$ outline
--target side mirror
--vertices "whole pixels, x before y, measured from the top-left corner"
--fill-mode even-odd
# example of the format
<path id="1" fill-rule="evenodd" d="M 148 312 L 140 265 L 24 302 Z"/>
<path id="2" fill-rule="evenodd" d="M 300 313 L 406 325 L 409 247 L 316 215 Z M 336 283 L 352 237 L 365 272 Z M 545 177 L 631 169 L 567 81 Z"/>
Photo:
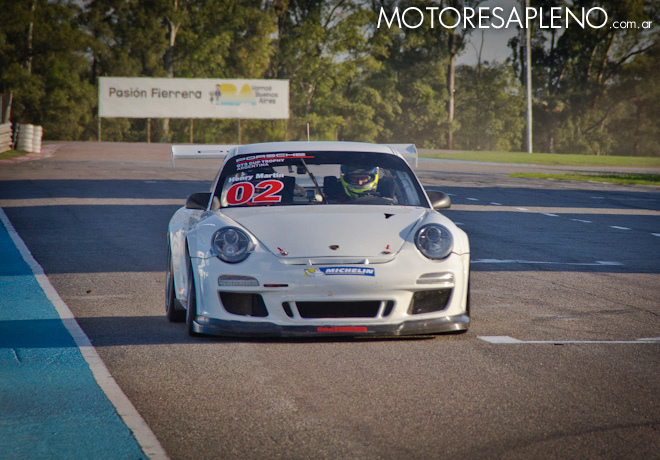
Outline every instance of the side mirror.
<path id="1" fill-rule="evenodd" d="M 434 210 L 445 209 L 449 209 L 451 206 L 451 202 L 450 198 L 446 193 L 438 191 L 426 191 L 427 194 L 431 202 L 431 204 Z"/>
<path id="2" fill-rule="evenodd" d="M 210 199 L 210 192 L 203 192 L 199 193 L 195 193 L 191 195 L 187 198 L 185 208 L 188 209 L 206 210 L 208 204 Z"/>

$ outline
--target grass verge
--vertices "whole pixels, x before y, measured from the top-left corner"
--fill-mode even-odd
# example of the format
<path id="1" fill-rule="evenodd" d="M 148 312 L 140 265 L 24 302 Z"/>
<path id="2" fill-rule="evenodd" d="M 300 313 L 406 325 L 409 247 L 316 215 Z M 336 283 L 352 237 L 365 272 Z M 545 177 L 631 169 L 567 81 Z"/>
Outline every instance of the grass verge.
<path id="1" fill-rule="evenodd" d="M 660 157 L 603 156 L 571 154 L 526 153 L 518 152 L 434 152 L 430 150 L 420 149 L 420 158 L 431 158 L 498 163 L 526 164 L 560 166 L 609 166 L 632 167 L 655 167 L 660 168 Z"/>
<path id="2" fill-rule="evenodd" d="M 0 160 L 13 158 L 26 155 L 26 152 L 17 151 L 11 150 L 3 152 L 0 153 Z"/>
<path id="3" fill-rule="evenodd" d="M 516 173 L 508 175 L 510 177 L 533 178 L 555 179 L 560 180 L 589 181 L 604 182 L 610 183 L 636 185 L 653 185 L 660 186 L 660 174 L 555 174 L 533 173 Z"/>

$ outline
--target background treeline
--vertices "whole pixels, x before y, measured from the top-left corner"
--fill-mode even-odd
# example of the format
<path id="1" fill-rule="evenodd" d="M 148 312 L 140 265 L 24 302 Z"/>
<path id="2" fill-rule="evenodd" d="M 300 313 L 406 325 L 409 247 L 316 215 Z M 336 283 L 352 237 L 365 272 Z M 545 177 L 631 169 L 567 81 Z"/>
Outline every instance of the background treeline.
<path id="1" fill-rule="evenodd" d="M 267 78 L 290 79 L 290 120 L 242 120 L 240 127 L 242 143 L 306 138 L 306 123 L 310 124 L 312 139 L 415 143 L 422 148 L 525 151 L 525 109 L 521 39 L 511 40 L 512 58 L 502 64 L 478 59 L 474 66 L 456 66 L 456 58 L 468 46 L 466 33 L 473 33 L 477 51 L 483 37 L 480 30 L 431 28 L 428 20 L 418 29 L 377 28 L 378 14 L 412 6 L 478 6 L 479 0 L 415 1 L 371 0 L 136 0 L 6 0 L 0 8 L 0 92 L 13 92 L 12 121 L 43 125 L 46 140 L 94 140 L 98 138 L 97 87 L 98 76 L 190 77 L 201 78 Z M 601 5 L 608 13 L 609 21 L 636 21 L 636 28 L 533 29 L 534 151 L 547 152 L 660 156 L 660 2 L 642 0 L 574 1 L 532 1 L 533 7 L 568 6 L 575 10 Z M 228 143 L 237 141 L 237 120 L 194 120 L 194 143 Z M 103 119 L 103 140 L 146 141 L 146 119 Z M 152 120 L 151 139 L 160 141 L 189 142 L 189 119 Z M 653 21 L 650 29 L 642 29 L 642 21 Z"/>

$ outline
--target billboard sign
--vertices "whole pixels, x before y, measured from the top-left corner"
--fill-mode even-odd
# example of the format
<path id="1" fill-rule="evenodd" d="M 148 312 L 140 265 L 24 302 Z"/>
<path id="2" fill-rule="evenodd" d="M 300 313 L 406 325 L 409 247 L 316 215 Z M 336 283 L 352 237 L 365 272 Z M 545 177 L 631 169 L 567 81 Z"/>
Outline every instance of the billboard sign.
<path id="1" fill-rule="evenodd" d="M 204 79 L 186 78 L 99 77 L 99 117 L 154 118 L 229 118 L 252 119 L 289 119 L 289 80 Z"/>

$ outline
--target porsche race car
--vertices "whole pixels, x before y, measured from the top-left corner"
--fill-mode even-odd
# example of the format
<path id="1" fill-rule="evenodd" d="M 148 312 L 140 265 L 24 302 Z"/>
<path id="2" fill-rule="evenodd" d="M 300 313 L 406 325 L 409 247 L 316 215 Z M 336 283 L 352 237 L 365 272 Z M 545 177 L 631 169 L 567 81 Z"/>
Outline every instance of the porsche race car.
<path id="1" fill-rule="evenodd" d="M 225 158 L 209 192 L 192 194 L 170 220 L 168 231 L 168 259 L 166 293 L 166 315 L 171 322 L 185 322 L 189 335 L 308 337 L 312 336 L 406 335 L 464 331 L 469 327 L 469 288 L 470 254 L 468 235 L 438 211 L 451 206 L 447 194 L 424 190 L 404 156 L 415 146 L 338 142 L 283 142 L 209 148 L 188 158 Z M 173 146 L 173 159 L 177 150 L 186 150 L 181 146 Z"/>

